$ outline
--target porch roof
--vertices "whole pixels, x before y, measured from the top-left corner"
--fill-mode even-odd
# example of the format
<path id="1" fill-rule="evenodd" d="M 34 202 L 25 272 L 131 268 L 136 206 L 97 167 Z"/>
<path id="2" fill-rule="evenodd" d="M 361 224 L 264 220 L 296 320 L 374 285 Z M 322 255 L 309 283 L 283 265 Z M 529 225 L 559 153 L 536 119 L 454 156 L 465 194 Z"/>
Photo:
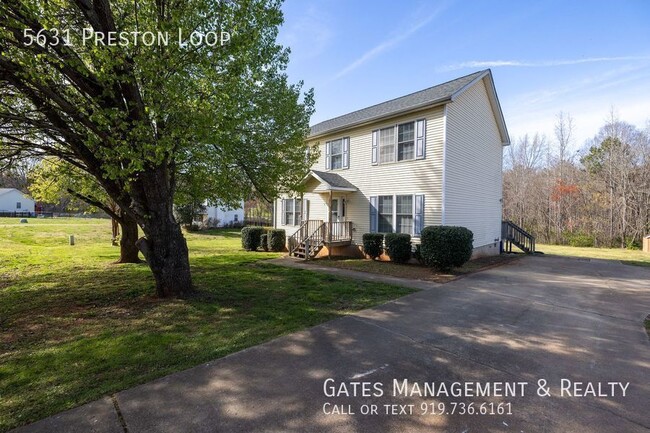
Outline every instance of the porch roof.
<path id="1" fill-rule="evenodd" d="M 359 189 L 341 176 L 335 173 L 311 170 L 303 179 L 300 183 L 304 185 L 309 179 L 313 178 L 317 180 L 320 184 L 316 191 L 317 192 L 333 191 L 352 192 L 356 191 Z"/>

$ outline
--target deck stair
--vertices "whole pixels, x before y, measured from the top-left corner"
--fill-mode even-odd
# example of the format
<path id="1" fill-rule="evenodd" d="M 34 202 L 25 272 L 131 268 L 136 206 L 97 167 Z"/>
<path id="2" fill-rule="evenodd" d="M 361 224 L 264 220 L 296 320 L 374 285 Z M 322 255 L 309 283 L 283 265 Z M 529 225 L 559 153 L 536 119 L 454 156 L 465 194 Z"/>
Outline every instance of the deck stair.
<path id="1" fill-rule="evenodd" d="M 316 257 L 323 248 L 328 245 L 335 246 L 351 244 L 352 222 L 338 222 L 328 223 L 321 220 L 307 220 L 302 223 L 300 227 L 288 240 L 288 247 L 290 255 L 299 258 L 307 260 Z"/>
<path id="2" fill-rule="evenodd" d="M 512 247 L 515 246 L 525 253 L 530 254 L 535 253 L 535 237 L 522 228 L 511 221 L 505 219 L 502 223 L 502 233 L 503 251 L 506 252 L 512 253 Z"/>

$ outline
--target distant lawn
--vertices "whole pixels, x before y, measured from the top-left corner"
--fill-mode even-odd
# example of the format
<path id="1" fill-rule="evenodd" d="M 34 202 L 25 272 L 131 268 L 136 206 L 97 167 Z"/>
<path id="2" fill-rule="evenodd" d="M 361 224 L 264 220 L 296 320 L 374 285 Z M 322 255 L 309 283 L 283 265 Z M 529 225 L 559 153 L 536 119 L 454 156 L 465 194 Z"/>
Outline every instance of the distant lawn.
<path id="1" fill-rule="evenodd" d="M 332 259 L 324 258 L 308 261 L 307 263 L 338 268 L 404 278 L 416 279 L 441 283 L 445 283 L 464 275 L 472 273 L 491 267 L 511 262 L 522 256 L 510 255 L 501 255 L 499 256 L 491 256 L 479 258 L 468 262 L 460 268 L 455 268 L 447 272 L 437 271 L 425 266 L 410 263 L 406 264 L 399 264 L 387 261 L 375 261 L 367 259 L 349 258 L 342 258 L 332 257 Z"/>
<path id="2" fill-rule="evenodd" d="M 120 252 L 110 245 L 110 221 L 94 219 L 29 219 L 29 224 L 18 224 L 18 218 L 1 218 L 0 223 L 0 416 L 0 432 L 176 371 L 182 370 L 288 333 L 361 309 L 370 307 L 412 292 L 406 288 L 348 279 L 267 264 L 264 259 L 279 257 L 278 253 L 248 252 L 241 250 L 238 230 L 220 230 L 187 235 L 194 281 L 199 293 L 188 300 L 161 300 L 154 297 L 153 279 L 146 265 L 113 265 Z M 69 234 L 75 234 L 76 246 L 68 246 Z"/>
<path id="3" fill-rule="evenodd" d="M 546 254 L 601 259 L 618 260 L 625 264 L 639 266 L 650 267 L 650 253 L 645 253 L 639 250 L 629 250 L 617 248 L 600 248 L 578 247 L 565 246 L 542 244 L 536 244 L 536 250 L 544 252 Z"/>

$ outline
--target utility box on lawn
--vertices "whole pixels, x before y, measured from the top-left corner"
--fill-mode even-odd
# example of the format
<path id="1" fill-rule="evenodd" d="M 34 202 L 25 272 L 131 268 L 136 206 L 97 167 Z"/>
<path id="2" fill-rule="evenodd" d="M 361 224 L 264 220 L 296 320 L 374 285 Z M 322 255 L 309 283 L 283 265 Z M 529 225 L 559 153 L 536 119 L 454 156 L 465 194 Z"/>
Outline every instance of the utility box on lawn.
<path id="1" fill-rule="evenodd" d="M 650 235 L 648 235 L 643 238 L 643 252 L 650 253 Z"/>

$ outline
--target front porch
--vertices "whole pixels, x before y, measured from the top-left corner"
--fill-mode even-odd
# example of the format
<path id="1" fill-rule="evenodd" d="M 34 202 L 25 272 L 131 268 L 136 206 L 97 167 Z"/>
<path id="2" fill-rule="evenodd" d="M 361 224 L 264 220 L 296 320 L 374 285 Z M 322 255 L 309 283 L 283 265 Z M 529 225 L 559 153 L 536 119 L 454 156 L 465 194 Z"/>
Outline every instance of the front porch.
<path id="1" fill-rule="evenodd" d="M 327 247 L 330 253 L 333 247 L 349 246 L 352 242 L 353 223 L 351 221 L 333 222 L 325 222 L 321 220 L 308 220 L 303 222 L 298 230 L 288 238 L 288 246 L 289 254 L 296 257 L 307 259 L 315 257 L 323 247 Z"/>
<path id="2" fill-rule="evenodd" d="M 304 218 L 298 230 L 288 238 L 288 247 L 290 255 L 307 259 L 315 257 L 326 246 L 328 255 L 332 255 L 332 248 L 351 246 L 353 235 L 353 222 L 347 220 L 346 213 L 348 195 L 356 193 L 358 189 L 339 174 L 312 170 L 302 181 L 304 188 L 300 201 L 303 207 L 302 215 Z M 310 202 L 311 198 L 316 208 L 314 213 L 321 219 L 310 219 Z M 309 194 L 310 200 L 305 199 L 304 193 Z"/>

